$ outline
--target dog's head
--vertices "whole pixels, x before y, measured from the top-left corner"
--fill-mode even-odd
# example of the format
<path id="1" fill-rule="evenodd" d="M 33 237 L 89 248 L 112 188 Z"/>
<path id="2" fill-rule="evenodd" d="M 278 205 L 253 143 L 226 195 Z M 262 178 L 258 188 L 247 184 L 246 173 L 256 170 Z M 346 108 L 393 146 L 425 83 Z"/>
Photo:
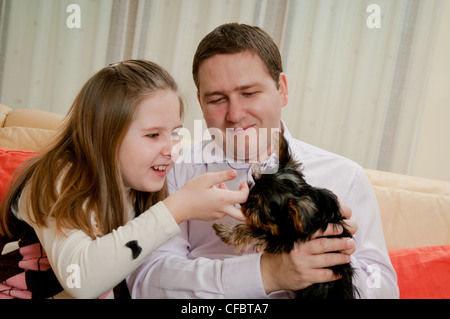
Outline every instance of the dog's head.
<path id="1" fill-rule="evenodd" d="M 317 230 L 326 228 L 328 223 L 340 223 L 342 219 L 337 198 L 333 193 L 325 189 L 319 189 L 307 184 L 302 173 L 301 166 L 291 155 L 288 144 L 283 136 L 279 133 L 279 163 L 278 170 L 272 174 L 261 174 L 257 172 L 253 175 L 254 181 L 247 200 L 242 206 L 242 212 L 247 218 L 247 223 L 256 238 L 266 246 L 265 250 L 272 253 L 289 252 L 296 242 L 308 240 Z"/>

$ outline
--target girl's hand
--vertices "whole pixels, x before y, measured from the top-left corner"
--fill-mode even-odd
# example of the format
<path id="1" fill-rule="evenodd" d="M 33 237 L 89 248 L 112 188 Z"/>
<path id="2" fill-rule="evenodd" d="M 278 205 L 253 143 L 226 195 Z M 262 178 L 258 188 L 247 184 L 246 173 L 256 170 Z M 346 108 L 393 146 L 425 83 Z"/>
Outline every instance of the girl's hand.
<path id="1" fill-rule="evenodd" d="M 234 206 L 238 203 L 246 202 L 249 191 L 247 183 L 245 181 L 241 183 L 238 191 L 232 191 L 227 189 L 224 183 L 237 177 L 237 172 L 233 170 L 229 170 L 215 173 L 206 173 L 186 182 L 185 185 L 163 201 L 167 208 L 172 214 L 177 223 L 192 219 L 205 220 L 214 220 L 222 217 L 228 215 L 244 222 L 245 218 L 240 209 Z M 219 187 L 215 187 L 218 183 Z"/>

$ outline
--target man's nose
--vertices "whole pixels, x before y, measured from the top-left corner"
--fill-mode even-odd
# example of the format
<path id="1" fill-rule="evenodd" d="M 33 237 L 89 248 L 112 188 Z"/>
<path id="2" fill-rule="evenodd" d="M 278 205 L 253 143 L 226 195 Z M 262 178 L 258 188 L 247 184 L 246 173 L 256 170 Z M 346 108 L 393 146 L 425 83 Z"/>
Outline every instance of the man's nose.
<path id="1" fill-rule="evenodd" d="M 229 100 L 227 116 L 227 120 L 234 123 L 237 123 L 244 117 L 245 113 L 244 107 L 235 99 L 230 98 Z"/>

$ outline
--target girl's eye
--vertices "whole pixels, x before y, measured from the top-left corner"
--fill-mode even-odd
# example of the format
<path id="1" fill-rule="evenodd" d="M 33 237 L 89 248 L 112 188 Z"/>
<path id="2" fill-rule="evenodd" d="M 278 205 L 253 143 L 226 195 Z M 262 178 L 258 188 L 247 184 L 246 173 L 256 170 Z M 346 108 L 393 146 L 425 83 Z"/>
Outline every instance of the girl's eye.
<path id="1" fill-rule="evenodd" d="M 178 131 L 173 131 L 172 134 L 172 140 L 178 140 L 180 139 L 180 135 Z"/>
<path id="2" fill-rule="evenodd" d="M 160 135 L 157 133 L 154 133 L 146 135 L 147 137 L 152 138 L 156 138 Z"/>

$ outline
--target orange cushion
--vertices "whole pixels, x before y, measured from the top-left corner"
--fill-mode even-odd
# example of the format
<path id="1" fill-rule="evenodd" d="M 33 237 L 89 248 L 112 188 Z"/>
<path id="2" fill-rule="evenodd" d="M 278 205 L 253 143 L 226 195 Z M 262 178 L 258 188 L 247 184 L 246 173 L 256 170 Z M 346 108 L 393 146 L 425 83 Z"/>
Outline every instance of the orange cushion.
<path id="1" fill-rule="evenodd" d="M 397 273 L 400 294 L 400 298 L 405 299 L 413 299 L 450 298 L 450 245 L 443 245 L 439 246 L 433 246 L 393 250 L 389 252 L 392 263 Z"/>
<path id="2" fill-rule="evenodd" d="M 39 153 L 34 152 L 17 150 L 11 150 L 4 148 L 0 148 L 0 203 L 5 195 L 11 182 L 11 178 L 12 178 L 15 171 L 21 164 L 30 158 L 38 154 Z"/>

